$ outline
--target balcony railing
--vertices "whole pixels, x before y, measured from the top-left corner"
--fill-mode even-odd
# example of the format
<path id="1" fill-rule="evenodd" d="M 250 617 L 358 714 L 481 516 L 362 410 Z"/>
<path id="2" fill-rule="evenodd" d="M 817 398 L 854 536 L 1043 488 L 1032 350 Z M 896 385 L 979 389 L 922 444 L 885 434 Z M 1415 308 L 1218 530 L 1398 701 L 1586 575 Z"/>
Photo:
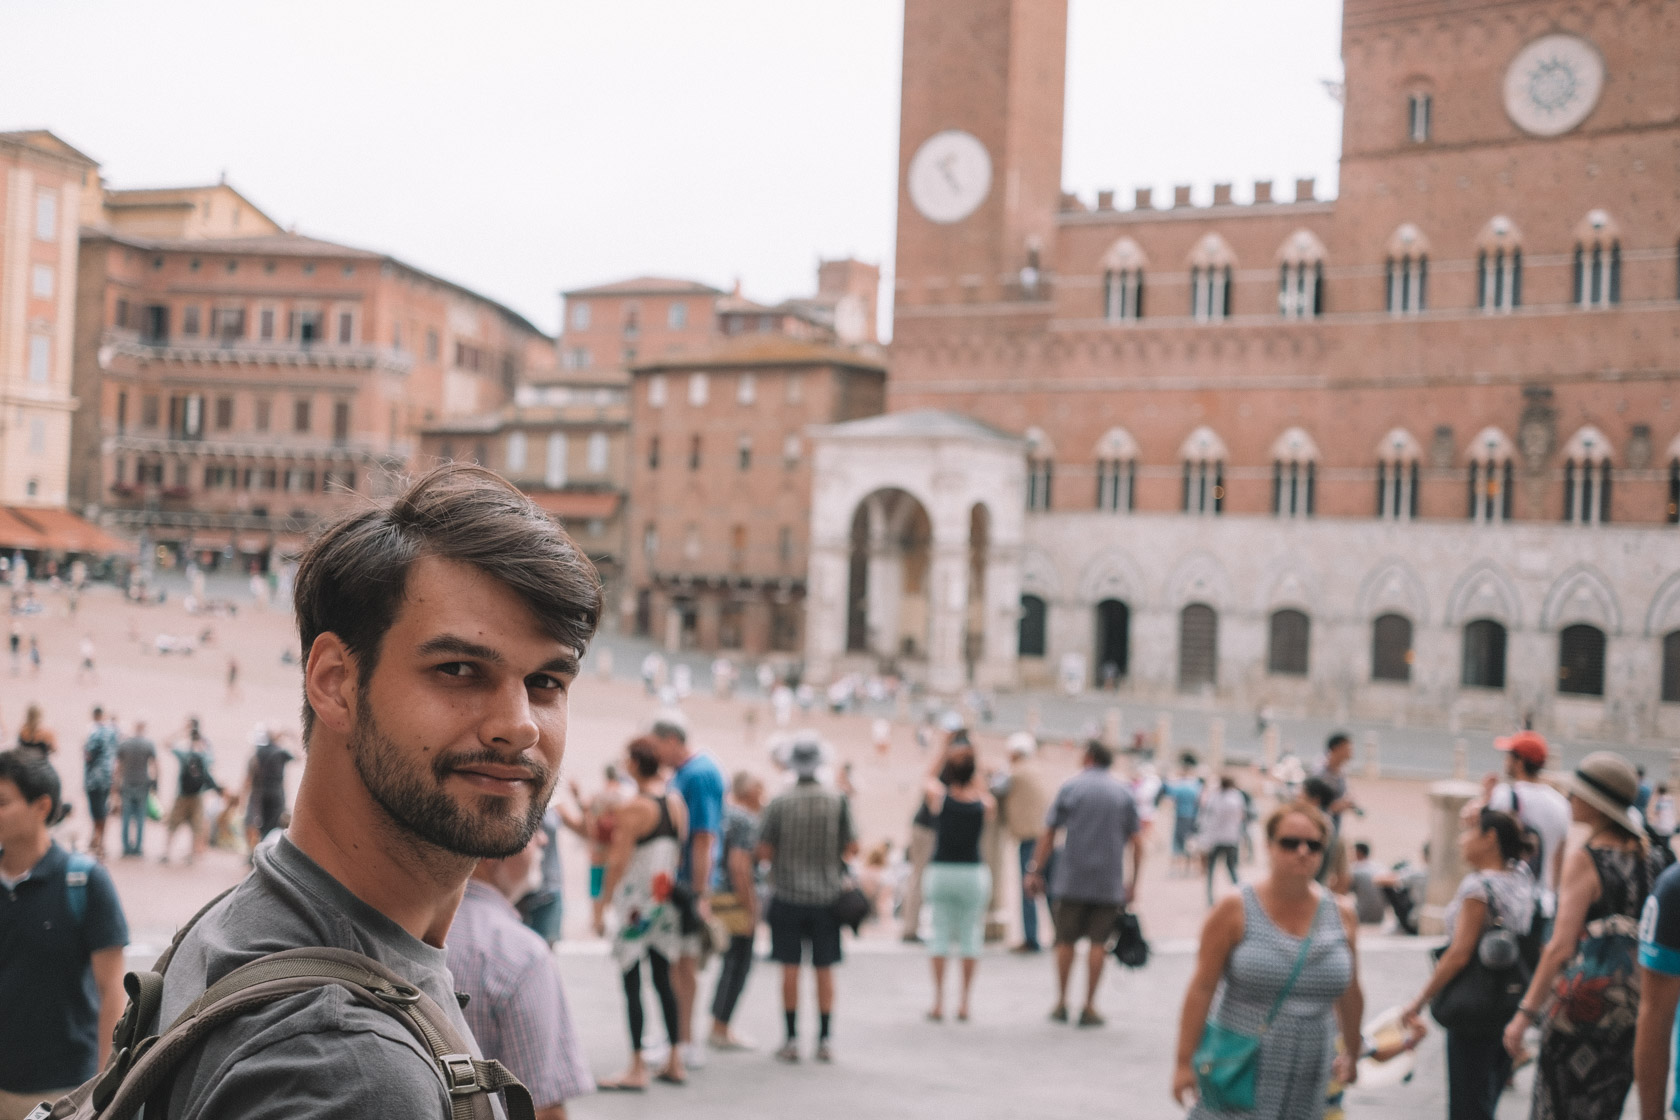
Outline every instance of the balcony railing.
<path id="1" fill-rule="evenodd" d="M 273 365 L 321 368 L 376 369 L 405 375 L 413 368 L 414 357 L 405 351 L 373 346 L 344 345 L 322 340 L 260 340 L 243 337 L 151 337 L 132 330 L 108 329 L 102 342 L 116 355 L 184 363 Z"/>

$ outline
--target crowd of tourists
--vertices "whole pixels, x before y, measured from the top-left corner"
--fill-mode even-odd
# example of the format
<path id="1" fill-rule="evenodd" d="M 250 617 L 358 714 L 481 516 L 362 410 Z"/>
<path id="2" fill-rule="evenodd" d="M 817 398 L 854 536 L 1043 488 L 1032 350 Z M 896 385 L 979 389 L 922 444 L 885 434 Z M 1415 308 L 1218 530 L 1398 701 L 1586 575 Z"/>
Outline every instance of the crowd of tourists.
<path id="1" fill-rule="evenodd" d="M 602 608 L 594 570 L 554 523 L 488 471 L 451 464 L 329 529 L 306 553 L 295 580 L 308 749 L 290 807 L 285 739 L 258 727 L 243 778 L 221 782 L 196 719 L 157 745 L 144 726 L 96 706 L 80 747 L 88 826 L 82 851 L 58 842 L 69 806 L 59 775 L 67 749 L 38 708 L 27 709 L 0 758 L 0 1006 L 49 1012 L 0 1016 L 0 1120 L 58 1101 L 53 1116 L 154 1101 L 178 1119 L 263 1114 L 454 1116 L 465 1099 L 520 1120 L 557 1120 L 585 1092 L 671 1092 L 708 1065 L 708 1054 L 759 1049 L 735 1024 L 763 926 L 780 982 L 781 1038 L 761 1049 L 788 1065 L 842 1061 L 838 990 L 847 934 L 873 918 L 928 955 L 927 1030 L 974 1015 L 1000 843 L 1019 872 L 1021 955 L 1052 948 L 1050 1021 L 1098 1030 L 1103 967 L 1136 936 L 1142 873 L 1157 807 L 1170 807 L 1172 874 L 1196 878 L 1208 908 L 1181 1010 L 1169 1091 L 1195 1117 L 1338 1118 L 1364 1063 L 1391 1060 L 1443 1028 L 1451 1120 L 1492 1117 L 1516 1067 L 1534 1060 L 1534 1117 L 1618 1117 L 1635 1085 L 1646 1118 L 1665 1115 L 1680 985 L 1680 872 L 1671 871 L 1660 796 L 1623 757 L 1601 751 L 1559 770 L 1543 737 L 1529 730 L 1498 741 L 1507 765 L 1465 806 L 1456 854 L 1467 871 L 1442 916 L 1447 938 L 1412 999 L 1380 1027 L 1367 1019 L 1361 976 L 1360 929 L 1392 908 L 1399 929 L 1417 928 L 1411 874 L 1377 867 L 1350 834 L 1363 810 L 1347 776 L 1352 744 L 1341 734 L 1263 810 L 1235 773 L 1182 756 L 1164 779 L 1143 765 L 1124 775 L 1105 742 L 1085 742 L 1073 777 L 1050 782 L 1031 734 L 1011 735 L 994 770 L 963 726 L 946 724 L 916 793 L 901 882 L 892 881 L 885 848 L 863 849 L 849 772 L 814 732 L 789 733 L 764 769 L 727 774 L 675 711 L 663 711 L 613 759 L 597 789 L 559 783 L 568 694 Z M 120 815 L 119 856 L 140 859 L 149 820 L 166 828 L 155 857 L 193 860 L 219 840 L 249 853 L 250 874 L 184 926 L 160 960 L 124 985 L 127 921 L 105 861 L 110 813 Z M 589 852 L 590 925 L 607 940 L 624 1001 L 627 1063 L 612 1076 L 594 1076 L 552 954 L 565 911 L 559 849 L 568 832 Z M 649 1032 L 648 988 L 663 1031 Z M 158 789 L 170 757 L 174 788 Z"/>

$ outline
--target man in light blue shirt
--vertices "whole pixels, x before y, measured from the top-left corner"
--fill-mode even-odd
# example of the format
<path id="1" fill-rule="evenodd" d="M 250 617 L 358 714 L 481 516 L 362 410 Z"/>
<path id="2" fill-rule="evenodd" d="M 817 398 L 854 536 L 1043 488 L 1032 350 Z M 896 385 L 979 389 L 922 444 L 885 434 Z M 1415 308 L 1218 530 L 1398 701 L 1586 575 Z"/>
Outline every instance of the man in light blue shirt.
<path id="1" fill-rule="evenodd" d="M 690 746 L 683 723 L 669 717 L 657 720 L 649 733 L 666 765 L 672 770 L 668 788 L 681 796 L 688 810 L 688 831 L 677 876 L 678 884 L 691 892 L 692 908 L 684 917 L 682 950 L 672 974 L 678 1003 L 678 1018 L 684 1061 L 689 1068 L 701 1068 L 705 1061 L 704 1050 L 692 1044 L 692 1026 L 703 923 L 709 915 L 709 895 L 716 867 L 726 785 L 723 773 L 714 758 Z"/>

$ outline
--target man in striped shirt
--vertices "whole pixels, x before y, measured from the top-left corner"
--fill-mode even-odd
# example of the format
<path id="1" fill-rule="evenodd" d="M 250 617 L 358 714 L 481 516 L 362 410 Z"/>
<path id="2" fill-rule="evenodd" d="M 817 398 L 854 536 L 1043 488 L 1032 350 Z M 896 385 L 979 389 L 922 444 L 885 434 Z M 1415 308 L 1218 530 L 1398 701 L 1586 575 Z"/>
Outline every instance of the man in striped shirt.
<path id="1" fill-rule="evenodd" d="M 499 1059 L 530 1090 L 539 1120 L 566 1120 L 566 1101 L 595 1090 L 554 963 L 542 936 L 523 924 L 512 901 L 524 892 L 547 839 L 540 828 L 523 850 L 508 858 L 481 860 L 469 881 L 446 942 L 448 964 L 459 990 L 470 996 L 463 1013 L 485 1056 Z"/>
<path id="2" fill-rule="evenodd" d="M 795 786 L 773 799 L 763 813 L 758 858 L 770 865 L 771 902 L 766 916 L 772 939 L 771 957 L 783 966 L 783 996 L 786 1042 L 776 1056 L 787 1063 L 799 1061 L 797 1041 L 798 976 L 808 942 L 817 981 L 819 1017 L 818 1061 L 831 1062 L 830 1031 L 834 997 L 832 966 L 841 960 L 840 924 L 832 909 L 844 887 L 843 860 L 856 853 L 856 835 L 846 797 L 821 785 L 816 778 L 826 755 L 821 741 L 808 732 L 795 740 L 787 758 L 798 779 Z"/>

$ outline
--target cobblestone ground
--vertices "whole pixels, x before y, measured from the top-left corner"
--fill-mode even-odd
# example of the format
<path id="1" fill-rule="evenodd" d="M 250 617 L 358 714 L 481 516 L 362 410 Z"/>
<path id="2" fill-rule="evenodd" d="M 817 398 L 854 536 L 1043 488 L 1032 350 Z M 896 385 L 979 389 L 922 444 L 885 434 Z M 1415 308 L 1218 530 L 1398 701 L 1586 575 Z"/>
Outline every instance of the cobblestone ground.
<path id="1" fill-rule="evenodd" d="M 898 945 L 878 944 L 853 952 L 838 974 L 835 1064 L 786 1066 L 769 1057 L 781 1034 L 778 966 L 759 961 L 735 1022 L 758 1045 L 755 1053 L 717 1054 L 680 1089 L 656 1084 L 647 1094 L 602 1094 L 576 1103 L 572 1116 L 610 1120 L 677 1115 L 693 1120 L 792 1115 L 818 1120 L 959 1118 L 963 1120 L 1074 1119 L 1109 1116 L 1138 1120 L 1172 1120 L 1183 1115 L 1168 1093 L 1179 1006 L 1192 963 L 1191 945 L 1166 945 L 1145 970 L 1131 974 L 1109 968 L 1099 1000 L 1109 1025 L 1094 1030 L 1049 1023 L 1046 1016 L 1054 991 L 1050 958 L 989 954 L 980 963 L 972 1022 L 932 1024 L 923 1019 L 931 992 L 923 955 Z M 591 1065 L 599 1077 L 621 1070 L 627 1046 L 621 995 L 609 959 L 595 946 L 562 947 L 561 967 L 574 1014 L 584 1024 Z M 1349 1091 L 1347 1116 L 1361 1120 L 1443 1117 L 1446 1113 L 1444 1056 L 1438 1032 L 1423 1043 L 1412 1082 L 1388 1088 Z M 1428 956 L 1416 941 L 1377 938 L 1365 947 L 1363 970 L 1368 1006 L 1379 1011 L 1414 994 Z M 1527 1117 L 1529 1076 L 1522 1074 L 1500 1109 L 1501 1120 Z M 814 1025 L 806 1015 L 804 1047 L 810 1050 Z"/>
<path id="2" fill-rule="evenodd" d="M 867 931 L 841 976 L 837 1065 L 783 1067 L 766 1055 L 780 1028 L 774 975 L 762 967 L 749 988 L 739 1023 L 762 1044 L 760 1054 L 718 1055 L 686 1088 L 581 1101 L 574 1115 L 587 1117 L 764 1115 L 792 1112 L 809 1117 L 1082 1117 L 1107 1113 L 1142 1118 L 1178 1115 L 1167 1093 L 1177 1013 L 1204 904 L 1199 880 L 1172 875 L 1160 835 L 1170 832 L 1170 817 L 1160 820 L 1143 882 L 1140 912 L 1160 954 L 1147 970 L 1105 979 L 1106 1030 L 1081 1031 L 1049 1024 L 1050 961 L 991 952 L 982 964 L 973 1023 L 932 1026 L 921 1019 L 927 997 L 926 963 L 884 926 Z M 59 763 L 76 813 L 60 830 L 63 843 L 86 843 L 78 749 L 94 702 L 116 710 L 125 725 L 143 715 L 162 745 L 195 713 L 215 747 L 215 773 L 234 789 L 243 775 L 253 723 L 297 733 L 300 674 L 281 654 L 296 647 L 289 614 L 259 609 L 239 590 L 237 618 L 188 616 L 178 595 L 162 606 L 136 607 L 97 585 L 85 593 L 73 618 L 63 596 L 46 594 L 44 613 L 6 620 L 40 641 L 41 670 L 0 664 L 0 729 L 11 735 L 27 703 L 41 702 L 60 743 Z M 908 723 L 896 723 L 884 755 L 870 745 L 870 714 L 835 716 L 818 711 L 801 719 L 833 742 L 839 761 L 851 763 L 863 840 L 903 842 L 927 758 Z M 112 860 L 112 870 L 131 923 L 136 962 L 154 956 L 180 922 L 245 872 L 241 854 L 214 850 L 194 866 L 161 865 L 162 829 L 150 826 L 143 860 Z M 611 674 L 595 653 L 574 692 L 566 771 L 591 791 L 602 769 L 656 710 L 633 675 L 641 647 L 614 638 Z M 622 996 L 601 944 L 584 938 L 585 907 L 572 906 L 560 962 L 597 1074 L 615 1073 L 625 1054 Z M 725 764 L 770 774 L 767 752 L 773 721 L 764 700 L 750 690 L 731 700 L 695 695 L 683 704 L 697 741 Z M 1356 780 L 1352 789 L 1368 809 L 1349 837 L 1370 840 L 1383 861 L 1416 853 L 1427 827 L 1426 784 L 1411 779 Z M 1440 1039 L 1431 1037 L 1411 1085 L 1352 1095 L 1350 1117 L 1441 1116 L 1445 1111 Z M 1423 976 L 1426 947 L 1413 939 L 1375 939 L 1368 947 L 1363 970 L 1371 1009 L 1390 1007 L 1415 991 Z M 569 899 L 584 898 L 585 858 L 570 837 L 564 845 Z M 1058 779 L 1078 765 L 1072 743 L 1051 742 L 1042 763 Z M 192 638 L 199 646 L 192 655 L 157 653 L 158 635 Z M 1075 720 L 1088 702 L 1045 700 L 1054 722 Z M 983 755 L 1001 761 L 1002 721 L 979 737 Z M 97 674 L 79 673 L 78 645 L 87 636 L 95 645 Z M 1525 1116 L 1524 1077 L 1500 1116 Z M 1493 767 L 1497 758 L 1484 746 L 1472 756 L 1472 774 Z M 1175 740 L 1195 746 L 1198 724 L 1186 715 Z M 176 776 L 172 758 L 163 764 L 165 803 Z M 227 686 L 230 660 L 239 664 L 237 688 Z"/>

